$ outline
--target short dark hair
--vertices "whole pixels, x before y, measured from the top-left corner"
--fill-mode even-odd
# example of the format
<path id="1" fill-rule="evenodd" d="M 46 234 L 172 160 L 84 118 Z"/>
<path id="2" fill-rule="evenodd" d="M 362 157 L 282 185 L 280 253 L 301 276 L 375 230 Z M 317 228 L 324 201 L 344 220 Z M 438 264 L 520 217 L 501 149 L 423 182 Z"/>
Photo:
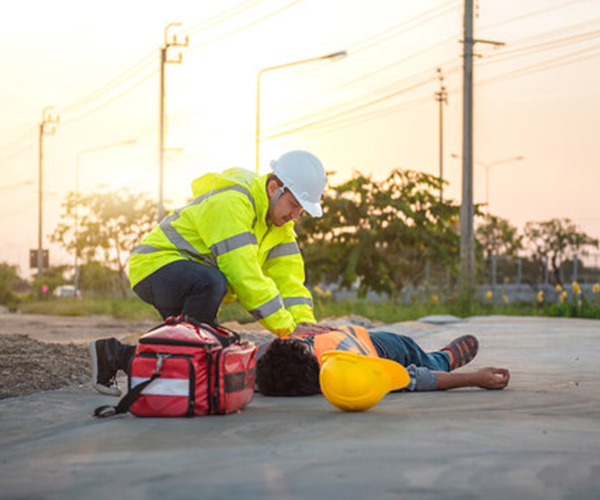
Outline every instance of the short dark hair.
<path id="1" fill-rule="evenodd" d="M 266 185 L 268 185 L 270 181 L 275 181 L 279 188 L 283 187 L 283 183 L 277 176 L 273 174 L 269 174 L 266 181 Z"/>
<path id="2" fill-rule="evenodd" d="M 319 376 L 320 367 L 317 358 L 306 346 L 306 341 L 292 338 L 278 339 L 271 342 L 264 355 L 258 359 L 256 371 L 256 380 L 259 392 L 266 396 L 308 396 L 320 393 Z"/>

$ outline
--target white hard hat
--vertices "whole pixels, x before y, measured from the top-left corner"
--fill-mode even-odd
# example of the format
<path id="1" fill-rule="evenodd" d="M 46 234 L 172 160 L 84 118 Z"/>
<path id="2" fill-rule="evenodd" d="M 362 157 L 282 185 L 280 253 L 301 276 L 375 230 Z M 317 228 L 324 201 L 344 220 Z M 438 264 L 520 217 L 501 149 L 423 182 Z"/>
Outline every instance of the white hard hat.
<path id="1" fill-rule="evenodd" d="M 322 217 L 321 197 L 326 184 L 326 176 L 324 168 L 319 159 L 311 153 L 304 151 L 291 151 L 283 155 L 277 160 L 271 162 L 273 173 L 294 196 L 307 213 L 314 217 Z"/>

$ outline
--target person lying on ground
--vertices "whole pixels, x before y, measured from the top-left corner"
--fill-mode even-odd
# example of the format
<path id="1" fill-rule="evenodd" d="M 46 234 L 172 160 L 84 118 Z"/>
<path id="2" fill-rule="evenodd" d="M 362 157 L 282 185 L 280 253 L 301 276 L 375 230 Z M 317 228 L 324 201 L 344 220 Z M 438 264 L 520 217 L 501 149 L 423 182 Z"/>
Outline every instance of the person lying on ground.
<path id="1" fill-rule="evenodd" d="M 470 335 L 459 337 L 438 351 L 427 353 L 410 337 L 387 332 L 368 332 L 365 328 L 346 326 L 331 330 L 322 326 L 323 333 L 289 337 L 275 340 L 258 348 L 257 383 L 259 392 L 267 396 L 305 396 L 319 393 L 319 358 L 322 353 L 333 350 L 355 352 L 369 356 L 390 359 L 406 367 L 411 379 L 407 390 L 412 391 L 444 390 L 462 387 L 479 387 L 487 389 L 503 389 L 509 383 L 509 370 L 488 367 L 469 373 L 448 373 L 469 363 L 478 353 L 478 340 Z M 135 352 L 135 346 L 122 343 L 113 338 L 90 342 L 92 365 L 92 387 L 102 394 L 118 396 L 122 393 L 114 383 L 118 370 L 128 373 L 131 360 Z"/>
<path id="2" fill-rule="evenodd" d="M 368 332 L 365 328 L 351 327 L 342 327 L 330 332 L 317 335 L 306 335 L 274 340 L 263 348 L 257 363 L 257 390 L 265 396 L 307 396 L 320 393 L 319 376 L 321 354 L 332 350 L 356 352 L 367 356 L 385 358 L 396 362 L 407 368 L 411 383 L 403 390 L 414 391 L 446 390 L 463 387 L 477 387 L 485 389 L 504 389 L 508 384 L 510 377 L 508 370 L 499 368 L 487 367 L 471 372 L 453 373 L 453 371 L 470 363 L 477 354 L 479 344 L 477 338 L 471 335 L 461 336 L 439 350 L 427 354 L 411 337 L 387 332 Z"/>

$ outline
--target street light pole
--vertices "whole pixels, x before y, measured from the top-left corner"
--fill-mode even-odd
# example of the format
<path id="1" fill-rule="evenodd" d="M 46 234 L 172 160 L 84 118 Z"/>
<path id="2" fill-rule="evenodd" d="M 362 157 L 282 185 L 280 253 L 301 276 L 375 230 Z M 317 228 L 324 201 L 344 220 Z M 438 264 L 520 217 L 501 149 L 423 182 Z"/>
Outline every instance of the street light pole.
<path id="1" fill-rule="evenodd" d="M 505 163 L 516 161 L 520 161 L 524 159 L 524 156 L 516 156 L 512 157 L 503 159 L 492 162 L 487 163 L 480 161 L 474 161 L 473 163 L 484 167 L 486 171 L 486 195 L 485 202 L 487 209 L 487 213 L 489 216 L 489 171 L 490 167 Z M 451 156 L 452 158 L 461 159 L 462 157 L 456 153 L 452 153 Z"/>
<path id="2" fill-rule="evenodd" d="M 39 179 L 38 192 L 38 245 L 37 258 L 38 278 L 43 277 L 43 201 L 43 135 L 53 135 L 55 131 L 55 126 L 46 131 L 46 125 L 53 125 L 59 123 L 59 117 L 54 117 L 50 114 L 54 106 L 50 106 L 43 109 L 42 120 L 39 126 L 39 140 L 38 175 Z"/>
<path id="3" fill-rule="evenodd" d="M 518 156 L 495 161 L 490 163 L 476 162 L 484 166 L 486 170 L 486 204 L 487 214 L 490 215 L 489 184 L 489 171 L 490 167 L 505 163 L 516 161 L 520 161 L 524 159 L 524 156 Z"/>
<path id="4" fill-rule="evenodd" d="M 79 282 L 78 245 L 79 207 L 80 185 L 80 172 L 81 158 L 83 155 L 126 145 L 131 145 L 136 143 L 137 139 L 130 139 L 104 145 L 84 149 L 79 151 L 76 158 L 75 187 L 75 193 L 76 197 L 75 201 L 74 222 L 75 244 L 74 267 L 74 293 L 77 297 Z"/>
<path id="5" fill-rule="evenodd" d="M 160 66 L 159 89 L 159 135 L 158 142 L 159 164 L 158 213 L 158 222 L 162 220 L 165 214 L 163 198 L 164 186 L 164 154 L 165 150 L 164 145 L 165 128 L 164 124 L 165 118 L 165 65 L 169 63 L 172 64 L 180 64 L 182 61 L 182 54 L 178 53 L 178 59 L 168 59 L 168 51 L 170 47 L 187 47 L 189 40 L 187 35 L 182 43 L 178 40 L 176 35 L 169 39 L 169 28 L 182 25 L 179 23 L 171 23 L 164 29 L 164 44 L 160 49 Z"/>
<path id="6" fill-rule="evenodd" d="M 261 91 L 261 78 L 263 74 L 269 71 L 275 70 L 317 61 L 326 60 L 334 61 L 343 58 L 347 56 L 347 50 L 331 53 L 326 55 L 309 58 L 288 63 L 281 64 L 265 68 L 260 70 L 257 75 L 256 114 L 255 148 L 255 164 L 256 172 L 258 175 L 259 169 L 260 130 L 260 113 Z"/>

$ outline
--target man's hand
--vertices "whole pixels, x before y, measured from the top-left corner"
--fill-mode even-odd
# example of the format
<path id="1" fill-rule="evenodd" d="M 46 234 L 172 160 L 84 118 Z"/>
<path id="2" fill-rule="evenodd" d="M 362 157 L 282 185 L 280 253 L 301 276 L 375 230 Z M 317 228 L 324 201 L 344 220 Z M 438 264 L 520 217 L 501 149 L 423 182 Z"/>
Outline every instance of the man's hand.
<path id="1" fill-rule="evenodd" d="M 299 323 L 294 331 L 291 336 L 310 335 L 316 335 L 326 333 L 331 331 L 335 329 L 335 328 L 325 326 L 321 325 L 302 322 L 304 323 Z"/>
<path id="2" fill-rule="evenodd" d="M 499 390 L 503 389 L 508 385 L 510 378 L 510 374 L 508 370 L 499 368 L 487 367 L 476 371 L 474 374 L 474 381 L 477 386 L 481 388 L 495 390 Z"/>

